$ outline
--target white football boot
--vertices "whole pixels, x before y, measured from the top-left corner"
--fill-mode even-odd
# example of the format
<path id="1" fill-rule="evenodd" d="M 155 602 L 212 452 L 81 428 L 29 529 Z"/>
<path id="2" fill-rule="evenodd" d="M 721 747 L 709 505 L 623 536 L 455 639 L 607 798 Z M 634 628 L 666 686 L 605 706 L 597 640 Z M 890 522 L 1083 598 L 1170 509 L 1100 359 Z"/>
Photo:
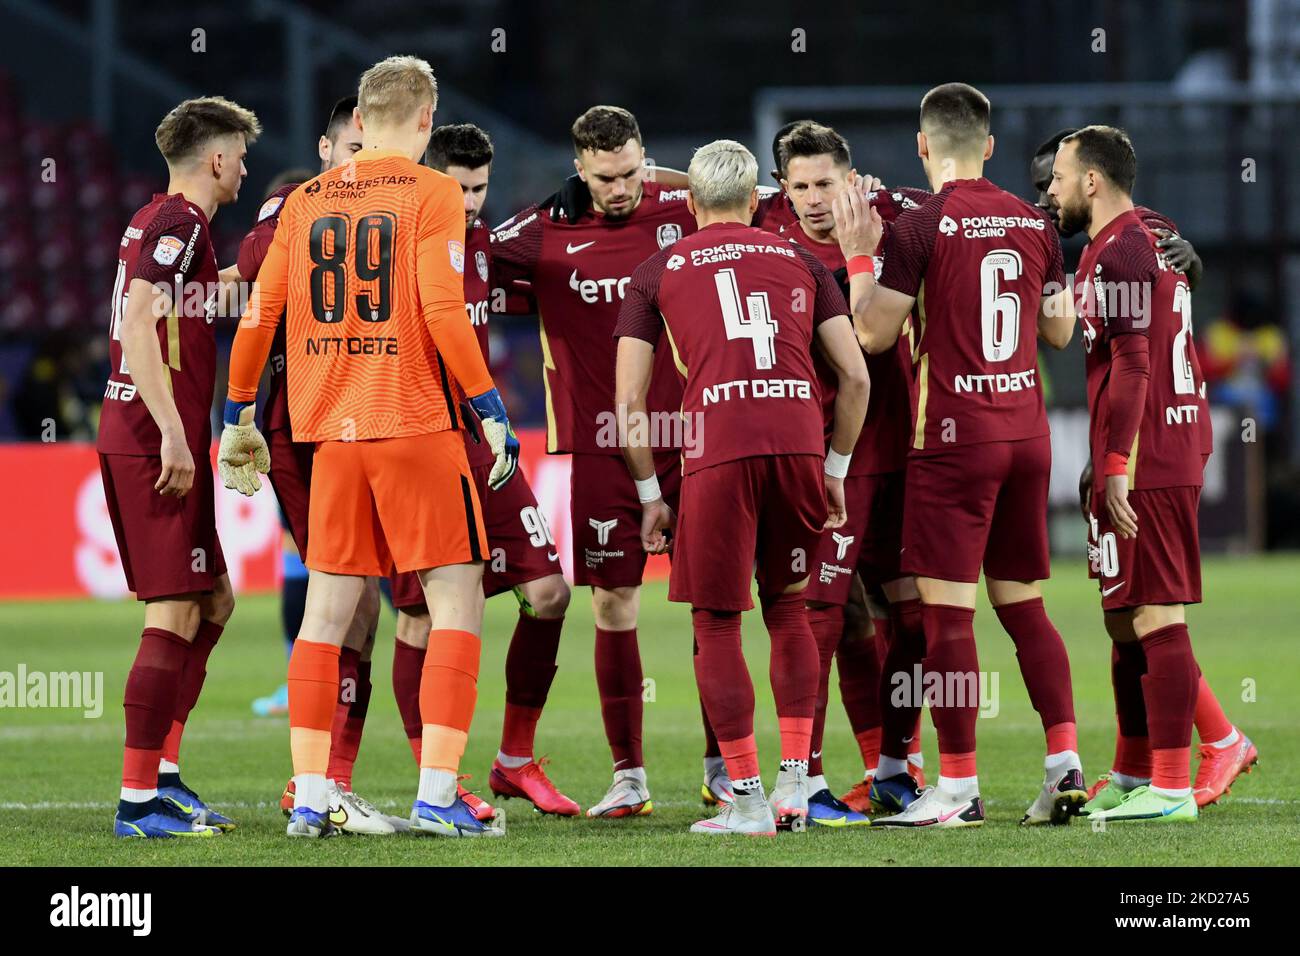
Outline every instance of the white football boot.
<path id="1" fill-rule="evenodd" d="M 726 835 L 733 834 L 775 837 L 777 830 L 776 821 L 769 805 L 761 790 L 755 793 L 734 794 L 731 802 L 724 803 L 716 816 L 696 822 L 690 828 L 691 833 L 714 835 Z"/>
<path id="2" fill-rule="evenodd" d="M 796 767 L 791 769 L 782 768 L 778 774 L 776 783 L 769 800 L 770 808 L 779 828 L 786 830 L 795 828 L 795 820 L 801 821 L 800 828 L 806 823 L 808 812 L 808 801 L 809 793 L 806 767 Z"/>
<path id="3" fill-rule="evenodd" d="M 928 788 L 903 811 L 892 816 L 872 818 L 872 829 L 879 827 L 920 828 L 930 829 L 981 826 L 984 822 L 984 810 L 982 800 L 977 791 L 973 790 L 960 796 L 953 796 L 933 786 Z"/>
<path id="4" fill-rule="evenodd" d="M 345 832 L 370 835 L 390 835 L 396 832 L 395 828 L 382 813 L 365 799 L 348 790 L 343 790 L 332 780 L 328 782 L 329 801 L 329 817 L 332 824 Z"/>
<path id="5" fill-rule="evenodd" d="M 704 761 L 704 778 L 701 790 L 701 795 L 703 802 L 706 806 L 715 806 L 732 802 L 733 798 L 733 786 L 723 759 L 719 757 L 712 758 L 706 757 Z"/>
<path id="6" fill-rule="evenodd" d="M 612 785 L 603 798 L 587 810 L 587 816 L 595 817 L 620 818 L 634 816 L 649 815 L 653 809 L 644 768 L 633 768 L 614 772 Z"/>
<path id="7" fill-rule="evenodd" d="M 1075 757 L 1058 769 L 1047 773 L 1041 790 L 1021 821 L 1022 826 L 1068 824 L 1072 816 L 1078 815 L 1088 800 L 1087 789 L 1079 760 Z"/>

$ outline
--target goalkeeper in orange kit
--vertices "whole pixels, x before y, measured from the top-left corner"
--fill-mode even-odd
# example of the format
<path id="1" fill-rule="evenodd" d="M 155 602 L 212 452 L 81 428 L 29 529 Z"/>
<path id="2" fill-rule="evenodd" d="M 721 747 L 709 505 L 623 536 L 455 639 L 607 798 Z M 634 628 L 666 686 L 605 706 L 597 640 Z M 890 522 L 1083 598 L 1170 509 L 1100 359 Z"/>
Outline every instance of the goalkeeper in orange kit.
<path id="1" fill-rule="evenodd" d="M 326 777 L 332 716 L 338 692 L 338 655 L 367 577 L 398 571 L 418 571 L 433 621 L 419 690 L 423 735 L 419 790 L 410 818 L 414 827 L 447 836 L 498 835 L 502 832 L 477 820 L 456 792 L 456 778 L 476 700 L 483 602 L 481 581 L 487 548 L 480 506 L 470 474 L 450 378 L 463 388 L 497 459 L 488 485 L 499 488 L 516 470 L 519 447 L 463 306 L 464 224 L 461 189 L 455 179 L 418 164 L 431 135 L 437 85 L 427 62 L 403 55 L 379 62 L 361 77 L 356 114 L 364 145 L 353 162 L 309 180 L 288 197 L 232 350 L 229 390 L 218 466 L 226 486 L 251 496 L 270 463 L 265 444 L 253 423 L 257 386 L 277 324 L 285 316 L 287 393 L 294 441 L 315 443 L 306 563 L 311 572 L 302 627 L 288 671 L 290 731 L 296 794 L 288 835 L 314 837 L 331 835 Z"/>

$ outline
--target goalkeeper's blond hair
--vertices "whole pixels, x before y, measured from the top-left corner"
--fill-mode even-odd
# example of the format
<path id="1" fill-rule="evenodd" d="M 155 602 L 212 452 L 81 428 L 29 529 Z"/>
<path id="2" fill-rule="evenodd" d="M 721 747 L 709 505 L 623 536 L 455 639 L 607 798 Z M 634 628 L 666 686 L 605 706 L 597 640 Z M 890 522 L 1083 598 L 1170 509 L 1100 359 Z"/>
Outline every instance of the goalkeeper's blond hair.
<path id="1" fill-rule="evenodd" d="M 359 86 L 357 107 L 367 125 L 391 126 L 403 123 L 427 103 L 437 109 L 437 83 L 429 62 L 408 54 L 389 57 L 373 65 L 362 75 Z"/>

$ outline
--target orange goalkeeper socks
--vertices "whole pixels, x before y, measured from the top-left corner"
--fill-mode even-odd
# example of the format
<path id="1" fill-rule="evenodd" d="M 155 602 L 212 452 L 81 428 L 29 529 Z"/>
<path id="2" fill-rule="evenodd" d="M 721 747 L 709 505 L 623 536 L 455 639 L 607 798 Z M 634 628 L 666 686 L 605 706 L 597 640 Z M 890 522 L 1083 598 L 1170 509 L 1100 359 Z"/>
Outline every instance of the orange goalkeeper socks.
<path id="1" fill-rule="evenodd" d="M 432 768 L 455 774 L 464 750 L 475 707 L 481 642 L 478 636 L 463 630 L 444 629 L 431 631 L 423 667 L 420 688 L 420 710 L 422 726 L 421 768 Z"/>
<path id="2" fill-rule="evenodd" d="M 322 810 L 328 807 L 318 805 L 324 796 L 325 776 L 330 753 L 332 720 L 339 690 L 339 647 L 300 638 L 294 644 L 288 669 L 290 741 L 297 795 L 297 805 Z"/>

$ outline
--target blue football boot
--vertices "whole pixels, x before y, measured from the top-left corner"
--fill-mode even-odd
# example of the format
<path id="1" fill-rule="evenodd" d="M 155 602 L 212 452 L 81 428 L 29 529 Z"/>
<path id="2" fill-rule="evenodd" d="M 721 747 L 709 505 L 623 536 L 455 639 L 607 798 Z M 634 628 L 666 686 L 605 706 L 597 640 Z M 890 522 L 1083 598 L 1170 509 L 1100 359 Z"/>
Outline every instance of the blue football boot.
<path id="1" fill-rule="evenodd" d="M 331 823 L 328 809 L 319 812 L 306 807 L 292 809 L 286 831 L 288 837 L 327 838 L 339 835 L 343 832 Z"/>
<path id="2" fill-rule="evenodd" d="M 414 803 L 410 819 L 412 828 L 435 835 L 455 837 L 503 836 L 505 831 L 477 819 L 471 808 L 457 795 L 449 806 L 439 807 L 418 800 Z"/>
<path id="3" fill-rule="evenodd" d="M 156 798 L 147 802 L 137 810 L 134 806 L 129 817 L 123 817 L 123 808 L 121 804 L 114 820 L 114 835 L 123 838 L 135 838 L 158 839 L 185 837 L 209 838 L 219 836 L 221 830 L 194 822 L 186 814 L 182 814 L 171 804 Z"/>
<path id="4" fill-rule="evenodd" d="M 180 780 L 179 774 L 160 774 L 158 782 L 158 797 L 160 801 L 171 806 L 180 814 L 198 824 L 216 828 L 223 831 L 229 831 L 236 828 L 236 823 L 226 816 L 210 807 L 191 789 Z"/>
<path id="5" fill-rule="evenodd" d="M 840 800 L 828 789 L 823 789 L 808 797 L 808 820 L 819 825 L 830 827 L 840 827 L 870 825 L 871 820 L 865 815 L 853 810 Z"/>
<path id="6" fill-rule="evenodd" d="M 908 808 L 921 794 L 914 779 L 907 773 L 901 773 L 885 779 L 874 778 L 871 785 L 870 798 L 873 809 L 885 813 L 900 813 Z"/>

